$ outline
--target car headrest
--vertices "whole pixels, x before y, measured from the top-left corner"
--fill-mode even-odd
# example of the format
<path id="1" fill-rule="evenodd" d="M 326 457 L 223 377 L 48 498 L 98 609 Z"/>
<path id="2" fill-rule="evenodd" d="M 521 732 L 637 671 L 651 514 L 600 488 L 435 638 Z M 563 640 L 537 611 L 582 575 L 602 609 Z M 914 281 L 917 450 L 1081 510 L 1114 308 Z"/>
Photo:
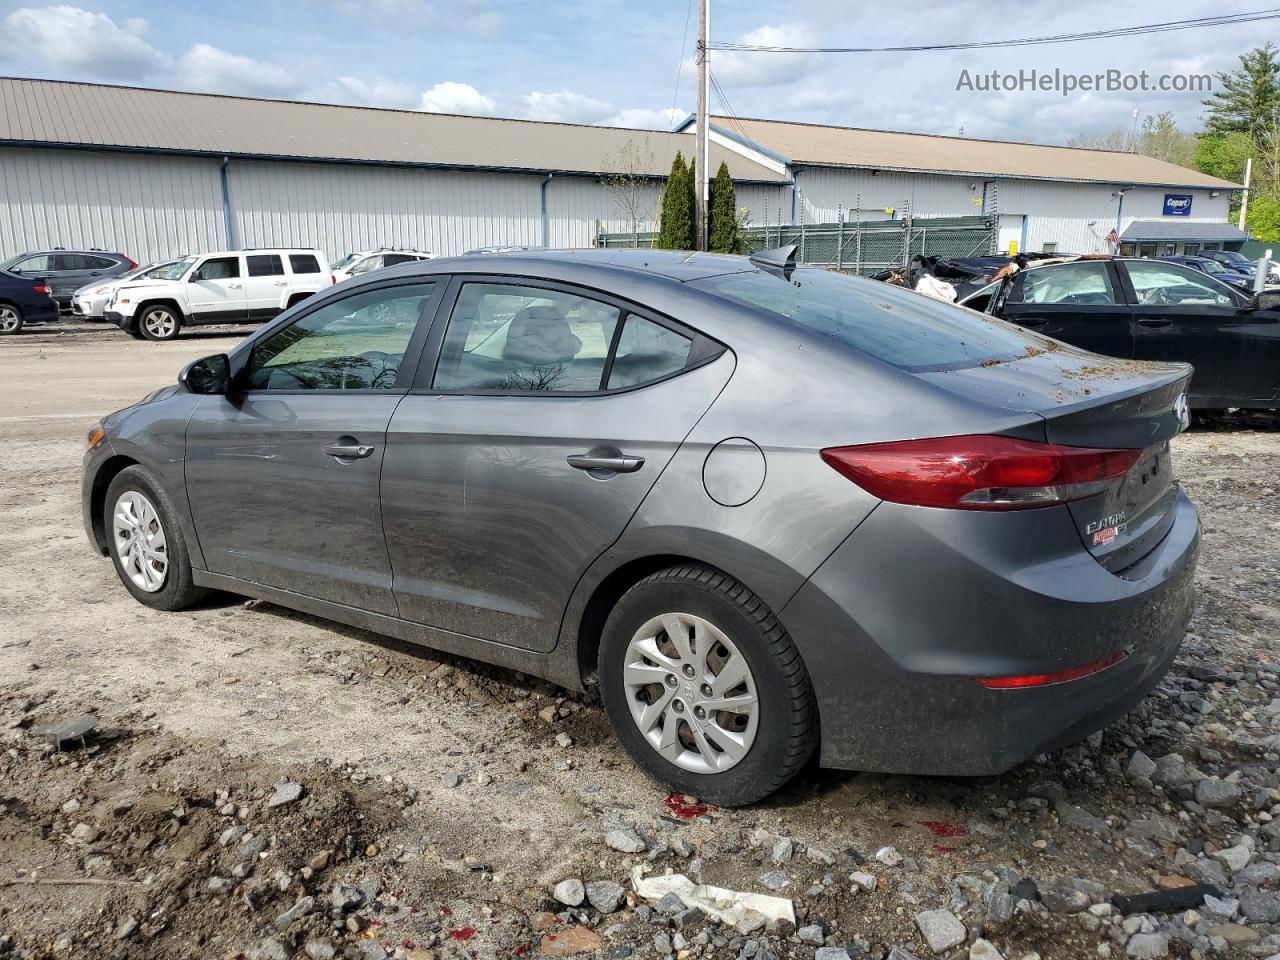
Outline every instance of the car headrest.
<path id="1" fill-rule="evenodd" d="M 533 365 L 547 365 L 565 363 L 573 359 L 582 346 L 582 342 L 572 331 L 567 321 L 556 307 L 548 305 L 533 305 L 523 309 L 512 319 L 503 350 L 504 360 Z"/>

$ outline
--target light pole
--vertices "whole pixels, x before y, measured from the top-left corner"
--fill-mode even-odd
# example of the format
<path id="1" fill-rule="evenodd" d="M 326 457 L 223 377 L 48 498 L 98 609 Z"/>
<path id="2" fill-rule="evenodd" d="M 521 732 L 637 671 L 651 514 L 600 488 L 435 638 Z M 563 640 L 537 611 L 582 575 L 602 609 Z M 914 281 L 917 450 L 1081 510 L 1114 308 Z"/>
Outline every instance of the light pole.
<path id="1" fill-rule="evenodd" d="M 709 211 L 709 6 L 710 0 L 699 0 L 700 11 L 699 34 L 697 45 L 698 87 L 695 157 L 696 163 L 695 202 L 695 249 L 699 251 L 707 250 Z"/>

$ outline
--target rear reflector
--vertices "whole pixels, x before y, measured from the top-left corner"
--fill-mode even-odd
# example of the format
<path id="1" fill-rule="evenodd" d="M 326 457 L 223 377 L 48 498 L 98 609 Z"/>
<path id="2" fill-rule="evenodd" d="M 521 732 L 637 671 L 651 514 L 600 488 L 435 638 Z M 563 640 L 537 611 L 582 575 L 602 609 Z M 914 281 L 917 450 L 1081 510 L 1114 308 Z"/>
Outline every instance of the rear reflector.
<path id="1" fill-rule="evenodd" d="M 1056 684 L 1080 679 L 1097 673 L 1127 658 L 1128 654 L 1120 652 L 1106 658 L 1081 666 L 1049 673 L 1001 677 L 974 678 L 979 685 L 992 689 L 1018 689 Z"/>
<path id="2" fill-rule="evenodd" d="M 979 510 L 1012 510 L 1056 505 L 1096 494 L 1119 482 L 1141 455 L 1142 450 L 1072 447 L 1000 436 L 977 435 L 871 444 L 823 449 L 822 460 L 881 500 L 919 506 Z"/>

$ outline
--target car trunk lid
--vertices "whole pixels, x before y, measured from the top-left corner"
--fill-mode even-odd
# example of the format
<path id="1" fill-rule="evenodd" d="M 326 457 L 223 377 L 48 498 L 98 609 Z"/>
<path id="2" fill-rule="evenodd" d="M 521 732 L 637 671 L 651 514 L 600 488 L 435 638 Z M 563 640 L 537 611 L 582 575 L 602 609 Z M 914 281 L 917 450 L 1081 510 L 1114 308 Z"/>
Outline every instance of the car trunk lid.
<path id="1" fill-rule="evenodd" d="M 1147 554 L 1164 536 L 1172 522 L 1177 495 L 1168 442 L 1190 423 L 1185 395 L 1192 371 L 1186 364 L 1160 364 L 1103 357 L 1045 341 L 1052 346 L 1044 351 L 1028 350 L 1027 356 L 980 366 L 919 374 L 926 380 L 993 407 L 1038 414 L 1043 420 L 1044 440 L 1065 446 L 1143 451 L 1122 480 L 1098 494 L 1066 504 L 1085 548 L 1107 569 L 1118 574 Z"/>

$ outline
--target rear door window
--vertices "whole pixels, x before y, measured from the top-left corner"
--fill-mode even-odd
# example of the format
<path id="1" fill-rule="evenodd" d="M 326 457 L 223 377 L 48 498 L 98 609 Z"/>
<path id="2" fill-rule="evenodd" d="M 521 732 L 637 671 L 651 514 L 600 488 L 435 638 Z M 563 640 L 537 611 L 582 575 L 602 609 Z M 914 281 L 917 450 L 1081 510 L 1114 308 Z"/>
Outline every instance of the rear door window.
<path id="1" fill-rule="evenodd" d="M 488 283 L 464 283 L 449 320 L 433 385 L 435 389 L 450 391 L 518 393 L 598 392 L 621 312 L 617 307 L 564 291 L 512 284 Z"/>
<path id="2" fill-rule="evenodd" d="M 887 363 L 910 371 L 970 367 L 989 361 L 1025 355 L 1029 346 L 1044 350 L 1045 342 L 980 314 L 888 284 L 814 268 L 800 268 L 787 276 L 766 272 L 735 273 L 693 281 L 691 285 L 767 313 L 795 327 L 815 333 Z"/>
<path id="3" fill-rule="evenodd" d="M 281 256 L 273 255 L 246 255 L 247 271 L 249 277 L 284 275 L 284 270 Z"/>
<path id="4" fill-rule="evenodd" d="M 289 261 L 290 269 L 293 274 L 311 274 L 320 273 L 321 271 L 318 259 L 315 255 L 307 254 L 289 254 Z"/>

